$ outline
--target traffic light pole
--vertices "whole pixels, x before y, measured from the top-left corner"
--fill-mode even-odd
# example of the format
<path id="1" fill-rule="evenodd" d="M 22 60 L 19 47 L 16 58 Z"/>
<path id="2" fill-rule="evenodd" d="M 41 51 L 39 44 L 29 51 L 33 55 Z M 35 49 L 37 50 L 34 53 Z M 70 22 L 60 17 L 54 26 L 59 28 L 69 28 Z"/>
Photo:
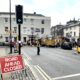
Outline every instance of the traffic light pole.
<path id="1" fill-rule="evenodd" d="M 18 36 L 19 48 L 18 46 L 19 52 L 19 56 L 21 53 L 21 25 L 23 22 L 23 6 L 19 5 L 17 5 L 16 8 L 16 22 L 18 25 Z"/>
<path id="2" fill-rule="evenodd" d="M 22 25 L 18 24 L 18 35 L 19 47 L 19 56 L 21 53 L 21 26 Z"/>

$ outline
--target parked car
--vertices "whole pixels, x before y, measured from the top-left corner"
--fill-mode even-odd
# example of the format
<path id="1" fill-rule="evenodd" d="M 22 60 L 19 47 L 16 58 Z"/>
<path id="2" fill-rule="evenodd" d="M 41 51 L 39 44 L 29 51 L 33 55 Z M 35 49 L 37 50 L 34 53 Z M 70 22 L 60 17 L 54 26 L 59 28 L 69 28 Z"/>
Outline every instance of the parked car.
<path id="1" fill-rule="evenodd" d="M 72 47 L 72 43 L 70 41 L 70 39 L 69 39 L 65 37 L 62 39 L 61 48 L 66 49 L 70 49 L 71 51 Z"/>

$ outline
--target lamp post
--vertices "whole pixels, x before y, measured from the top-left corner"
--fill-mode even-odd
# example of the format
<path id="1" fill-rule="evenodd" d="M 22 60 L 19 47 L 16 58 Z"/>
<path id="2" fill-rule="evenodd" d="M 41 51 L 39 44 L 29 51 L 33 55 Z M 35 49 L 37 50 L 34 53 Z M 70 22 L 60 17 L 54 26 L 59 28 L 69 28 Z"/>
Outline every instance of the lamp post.
<path id="1" fill-rule="evenodd" d="M 11 0 L 9 0 L 9 5 L 10 17 L 10 53 L 12 53 L 12 36 L 11 31 L 12 33 L 11 26 Z"/>

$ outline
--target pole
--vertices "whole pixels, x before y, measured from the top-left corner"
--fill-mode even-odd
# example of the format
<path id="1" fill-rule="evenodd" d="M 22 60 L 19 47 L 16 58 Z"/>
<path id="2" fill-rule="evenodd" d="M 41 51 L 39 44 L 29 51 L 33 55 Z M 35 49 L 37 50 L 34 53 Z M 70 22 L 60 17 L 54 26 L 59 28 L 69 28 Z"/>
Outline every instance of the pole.
<path id="1" fill-rule="evenodd" d="M 11 31 L 12 33 L 11 26 L 11 0 L 9 0 L 10 8 L 9 6 L 10 10 L 10 53 L 12 53 L 12 36 Z"/>
<path id="2" fill-rule="evenodd" d="M 19 56 L 21 53 L 21 26 L 22 25 L 18 24 L 18 31 L 19 37 L 18 35 L 19 47 Z"/>
<path id="3" fill-rule="evenodd" d="M 3 80 L 3 75 L 1 73 L 1 80 Z"/>
<path id="4" fill-rule="evenodd" d="M 79 24 L 79 39 L 80 37 L 80 22 Z"/>

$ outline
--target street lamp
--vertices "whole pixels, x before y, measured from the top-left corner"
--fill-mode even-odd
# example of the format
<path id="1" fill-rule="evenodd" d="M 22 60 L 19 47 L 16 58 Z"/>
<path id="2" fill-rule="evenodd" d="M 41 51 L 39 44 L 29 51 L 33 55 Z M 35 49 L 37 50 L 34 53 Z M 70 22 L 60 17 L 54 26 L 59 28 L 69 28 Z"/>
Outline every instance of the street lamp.
<path id="1" fill-rule="evenodd" d="M 12 36 L 11 31 L 12 33 L 11 26 L 11 0 L 9 0 L 9 5 L 10 17 L 10 53 L 12 53 Z"/>

